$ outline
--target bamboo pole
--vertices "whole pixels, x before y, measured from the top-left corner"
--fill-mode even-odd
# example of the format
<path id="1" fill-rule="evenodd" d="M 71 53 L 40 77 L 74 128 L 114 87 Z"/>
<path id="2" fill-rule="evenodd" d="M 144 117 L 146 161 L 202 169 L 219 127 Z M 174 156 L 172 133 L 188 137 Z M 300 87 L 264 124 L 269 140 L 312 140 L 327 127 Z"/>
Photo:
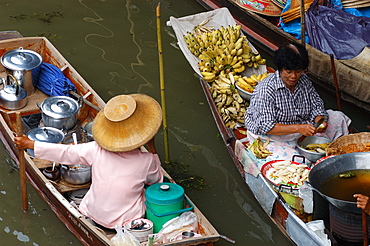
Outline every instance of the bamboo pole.
<path id="1" fill-rule="evenodd" d="M 160 4 L 159 2 L 156 8 L 156 14 L 157 34 L 158 46 L 159 68 L 160 82 L 161 102 L 162 110 L 164 139 L 165 157 L 165 163 L 170 163 L 169 150 L 168 134 L 168 130 L 166 112 L 166 106 L 165 91 L 164 76 L 163 55 L 162 45 L 161 32 L 160 10 Z"/>
<path id="2" fill-rule="evenodd" d="M 28 200 L 27 193 L 26 174 L 25 165 L 24 150 L 19 150 L 18 154 L 19 166 L 20 178 L 20 182 L 22 201 L 22 207 L 23 211 L 28 210 Z M 19 137 L 23 136 L 22 123 L 21 116 L 20 112 L 16 112 L 17 137 L 18 136 Z"/>

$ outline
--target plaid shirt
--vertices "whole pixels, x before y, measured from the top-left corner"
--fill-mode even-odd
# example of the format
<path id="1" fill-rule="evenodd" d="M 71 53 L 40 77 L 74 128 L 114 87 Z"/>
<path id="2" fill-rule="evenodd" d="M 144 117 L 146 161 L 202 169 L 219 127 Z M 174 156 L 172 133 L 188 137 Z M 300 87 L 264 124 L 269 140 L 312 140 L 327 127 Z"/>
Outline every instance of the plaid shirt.
<path id="1" fill-rule="evenodd" d="M 278 70 L 276 72 L 258 84 L 255 89 L 245 116 L 245 125 L 248 130 L 259 135 L 265 134 L 268 132 L 274 127 L 276 123 L 285 124 L 302 124 L 313 123 L 316 116 L 321 115 L 328 116 L 322 100 L 314 88 L 311 82 L 306 74 L 302 74 L 297 83 L 293 94 L 285 85 L 280 78 Z"/>

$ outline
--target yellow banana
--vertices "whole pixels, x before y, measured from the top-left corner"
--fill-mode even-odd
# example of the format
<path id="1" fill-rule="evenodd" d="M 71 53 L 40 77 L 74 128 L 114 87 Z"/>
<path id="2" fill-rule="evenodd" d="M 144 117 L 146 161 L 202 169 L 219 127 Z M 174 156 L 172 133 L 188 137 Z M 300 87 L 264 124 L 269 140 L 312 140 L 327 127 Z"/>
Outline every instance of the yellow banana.
<path id="1" fill-rule="evenodd" d="M 239 48 L 236 53 L 237 56 L 241 56 L 242 55 L 244 51 L 243 48 Z"/>
<path id="2" fill-rule="evenodd" d="M 245 70 L 245 66 L 243 64 L 242 66 L 238 68 L 234 68 L 234 70 L 233 68 L 234 72 L 239 73 L 243 72 Z"/>
<path id="3" fill-rule="evenodd" d="M 201 73 L 204 77 L 208 77 L 213 76 L 215 77 L 215 73 L 209 72 L 201 72 Z"/>
<path id="4" fill-rule="evenodd" d="M 238 59 L 238 57 L 236 56 L 235 55 L 232 59 L 231 63 L 229 64 L 234 67 L 235 63 L 236 65 L 238 61 L 239 64 Z M 242 60 L 241 63 L 243 63 Z"/>

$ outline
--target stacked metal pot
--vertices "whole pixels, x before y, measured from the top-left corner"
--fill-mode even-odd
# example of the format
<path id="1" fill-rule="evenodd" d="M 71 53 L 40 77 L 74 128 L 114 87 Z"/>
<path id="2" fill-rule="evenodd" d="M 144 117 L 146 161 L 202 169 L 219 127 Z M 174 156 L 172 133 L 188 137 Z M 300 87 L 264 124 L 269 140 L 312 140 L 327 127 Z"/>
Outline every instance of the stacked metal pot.
<path id="1" fill-rule="evenodd" d="M 34 87 L 32 81 L 32 69 L 33 69 L 41 65 L 42 61 L 41 55 L 31 50 L 26 50 L 21 47 L 18 49 L 11 50 L 3 54 L 1 58 L 1 63 L 4 67 L 6 72 L 6 78 L 1 78 L 1 80 L 3 87 L 0 91 L 0 107 L 10 110 L 14 110 L 22 108 L 27 105 L 27 95 L 31 95 L 34 91 Z"/>

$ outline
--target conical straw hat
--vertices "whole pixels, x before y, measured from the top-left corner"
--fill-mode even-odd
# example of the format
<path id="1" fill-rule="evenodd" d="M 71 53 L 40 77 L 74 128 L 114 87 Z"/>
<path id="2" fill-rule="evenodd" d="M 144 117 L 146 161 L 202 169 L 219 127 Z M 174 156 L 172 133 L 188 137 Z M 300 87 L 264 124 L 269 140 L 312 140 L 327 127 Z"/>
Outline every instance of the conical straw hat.
<path id="1" fill-rule="evenodd" d="M 112 98 L 106 105 L 104 109 L 100 111 L 94 120 L 92 131 L 94 139 L 102 148 L 114 152 L 123 152 L 133 150 L 142 146 L 154 137 L 162 123 L 162 111 L 158 102 L 151 97 L 143 94 L 133 94 L 129 95 L 122 95 Z M 128 107 L 135 107 L 132 113 L 126 119 L 125 117 L 133 110 Z M 134 104 L 130 98 L 124 98 L 128 96 L 135 100 Z"/>

